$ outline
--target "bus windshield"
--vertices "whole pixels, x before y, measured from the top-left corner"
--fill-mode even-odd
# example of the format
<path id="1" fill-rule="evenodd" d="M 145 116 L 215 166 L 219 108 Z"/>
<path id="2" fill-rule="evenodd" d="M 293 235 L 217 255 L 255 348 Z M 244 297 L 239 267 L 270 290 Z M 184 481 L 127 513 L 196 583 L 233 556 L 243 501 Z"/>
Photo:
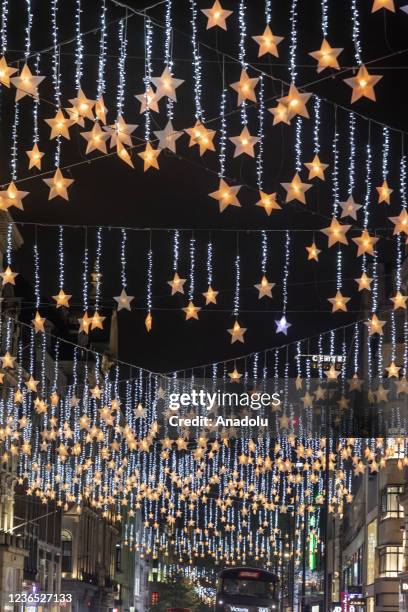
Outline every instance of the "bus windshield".
<path id="1" fill-rule="evenodd" d="M 246 580 L 230 578 L 224 578 L 222 588 L 224 594 L 231 595 L 243 595 L 255 597 L 273 597 L 274 593 L 274 584 L 266 581 L 258 580 Z"/>

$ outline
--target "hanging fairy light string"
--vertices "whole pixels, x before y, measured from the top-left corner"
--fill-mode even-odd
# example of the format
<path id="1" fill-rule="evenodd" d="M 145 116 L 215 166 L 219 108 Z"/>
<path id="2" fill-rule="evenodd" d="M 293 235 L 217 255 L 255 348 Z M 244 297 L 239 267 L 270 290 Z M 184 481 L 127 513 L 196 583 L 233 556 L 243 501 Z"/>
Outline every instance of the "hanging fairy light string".
<path id="1" fill-rule="evenodd" d="M 88 237 L 87 228 L 85 228 L 85 233 L 83 261 L 83 271 L 82 276 L 83 284 L 82 282 L 83 288 L 83 310 L 86 315 L 88 308 L 88 302 L 89 280 L 88 276 L 89 272 L 89 256 L 88 241 Z"/>
<path id="2" fill-rule="evenodd" d="M 351 0 L 352 24 L 352 37 L 354 45 L 355 54 L 355 58 L 358 65 L 362 65 L 362 54 L 360 36 L 360 25 L 359 14 L 357 4 L 357 0 Z"/>
<path id="3" fill-rule="evenodd" d="M 61 224 L 59 227 L 58 242 L 58 249 L 59 271 L 59 289 L 62 290 L 64 289 L 65 264 L 64 251 L 64 228 Z"/>
<path id="4" fill-rule="evenodd" d="M 222 74 L 222 89 L 220 105 L 220 130 L 219 153 L 219 171 L 218 175 L 220 179 L 223 179 L 225 175 L 226 153 L 227 135 L 226 107 L 227 91 L 225 85 L 225 58 L 223 55 Z"/>
<path id="5" fill-rule="evenodd" d="M 194 77 L 195 118 L 203 123 L 205 122 L 204 112 L 202 106 L 202 67 L 201 58 L 198 40 L 198 34 L 197 21 L 198 13 L 196 0 L 190 0 L 192 34 L 193 61 Z"/>
<path id="6" fill-rule="evenodd" d="M 179 254 L 180 248 L 180 234 L 179 230 L 175 230 L 173 233 L 172 247 L 173 251 L 173 271 L 176 272 L 178 271 Z"/>
<path id="7" fill-rule="evenodd" d="M 96 241 L 96 245 L 95 272 L 95 311 L 98 312 L 100 305 L 101 283 L 102 274 L 101 273 L 101 266 L 102 244 L 102 228 L 98 226 L 97 230 Z"/>
<path id="8" fill-rule="evenodd" d="M 58 27 L 57 23 L 58 7 L 58 0 L 52 0 L 51 5 L 52 35 L 53 46 L 52 63 L 52 76 L 54 91 L 54 97 L 57 108 L 60 108 L 61 88 L 60 57 L 60 50 L 58 44 Z M 59 168 L 60 162 L 61 138 L 59 134 L 56 139 L 55 162 L 55 166 Z M 37 104 L 35 100 L 33 104 Z"/>
<path id="9" fill-rule="evenodd" d="M 31 0 L 25 0 L 27 13 L 27 24 L 25 30 L 25 60 L 27 60 L 30 54 L 31 48 L 31 36 L 33 17 L 31 5 Z"/>
<path id="10" fill-rule="evenodd" d="M 166 0 L 165 25 L 164 59 L 165 65 L 169 70 L 172 75 L 173 73 L 173 67 L 174 63 L 172 57 L 172 39 L 173 35 L 172 20 L 172 0 Z M 167 116 L 169 120 L 172 120 L 174 115 L 173 110 L 174 104 L 173 100 L 167 96 L 166 103 Z"/>
<path id="11" fill-rule="evenodd" d="M 265 17 L 266 23 L 268 26 L 271 22 L 272 12 L 272 0 L 265 0 Z"/>
<path id="12" fill-rule="evenodd" d="M 246 23 L 246 9 L 245 0 L 239 0 L 238 12 L 239 30 L 239 59 L 241 64 L 242 70 L 247 70 L 246 53 L 246 38 L 247 34 Z M 241 123 L 243 126 L 247 125 L 248 121 L 247 117 L 246 100 L 243 100 L 240 107 Z"/>
<path id="13" fill-rule="evenodd" d="M 127 262 L 126 257 L 126 252 L 127 234 L 126 230 L 122 227 L 121 234 L 121 246 L 120 251 L 121 273 L 121 279 L 122 289 L 126 289 L 127 287 L 126 263 Z"/>
<path id="14" fill-rule="evenodd" d="M 338 110 L 336 105 L 335 110 L 334 123 L 335 123 L 332 147 L 333 168 L 332 169 L 332 191 L 333 203 L 332 212 L 333 218 L 337 218 L 339 207 L 339 165 L 338 142 L 339 137 L 337 121 Z M 339 242 L 336 259 L 336 286 L 337 292 L 340 292 L 342 287 L 342 252 L 340 243 Z"/>
<path id="15" fill-rule="evenodd" d="M 321 117 L 320 113 L 321 107 L 321 100 L 318 96 L 314 96 L 314 114 L 313 137 L 313 146 L 315 155 L 319 155 L 320 151 L 320 133 Z"/>
<path id="16" fill-rule="evenodd" d="M 263 231 L 262 230 L 261 237 L 261 268 L 262 274 L 265 278 L 267 274 L 268 249 L 268 241 L 267 232 Z"/>
<path id="17" fill-rule="evenodd" d="M 289 229 L 285 231 L 285 239 L 284 254 L 285 252 L 282 286 L 283 299 L 282 312 L 282 317 L 278 320 L 275 321 L 276 329 L 276 333 L 282 333 L 286 335 L 291 324 L 287 321 L 286 314 L 288 299 L 288 284 L 290 265 L 290 255 L 291 241 Z"/>
<path id="18" fill-rule="evenodd" d="M 81 86 L 81 81 L 83 74 L 83 55 L 84 51 L 83 44 L 83 36 L 81 32 L 81 15 L 82 9 L 81 4 L 81 0 L 76 0 L 75 9 L 75 35 L 76 43 L 75 66 L 75 79 L 76 89 L 78 92 Z"/>
<path id="19" fill-rule="evenodd" d="M 348 188 L 348 196 L 352 197 L 355 185 L 355 171 L 356 149 L 355 139 L 356 127 L 356 118 L 354 113 L 349 113 L 349 120 L 348 124 L 349 132 L 349 160 L 348 175 L 349 179 Z"/>
<path id="20" fill-rule="evenodd" d="M 152 66 L 152 50 L 153 28 L 150 17 L 146 17 L 145 20 L 145 73 L 144 80 L 146 104 L 145 115 L 145 138 L 146 142 L 149 142 L 151 134 L 151 116 L 149 96 L 152 90 L 151 86 Z"/>
<path id="21" fill-rule="evenodd" d="M 19 115 L 19 103 L 17 100 L 14 104 L 14 116 L 12 130 L 12 135 L 11 154 L 10 158 L 11 176 L 14 182 L 17 180 L 17 173 L 18 151 L 18 137 Z"/>
<path id="22" fill-rule="evenodd" d="M 1 7 L 1 30 L 0 35 L 1 41 L 2 55 L 6 54 L 7 48 L 8 24 L 9 0 L 2 0 Z"/>
<path id="23" fill-rule="evenodd" d="M 189 245 L 190 263 L 190 272 L 189 281 L 188 298 L 191 303 L 194 297 L 195 285 L 195 259 L 196 241 L 194 237 L 194 232 L 190 239 Z"/>
<path id="24" fill-rule="evenodd" d="M 150 231 L 149 240 L 149 250 L 147 256 L 147 294 L 146 299 L 147 311 L 147 315 L 145 321 L 145 325 L 148 332 L 150 332 L 152 327 L 152 313 L 151 315 L 152 307 L 152 294 L 153 272 L 153 262 L 152 239 L 152 234 Z"/>
<path id="25" fill-rule="evenodd" d="M 404 134 L 401 134 L 401 148 L 400 171 L 400 196 L 402 209 L 406 210 L 408 206 L 406 186 L 406 161 Z M 397 291 L 401 291 L 402 281 L 402 263 L 405 250 L 405 246 L 401 234 L 398 234 L 397 239 Z M 403 325 L 404 333 L 403 366 L 403 370 L 402 372 L 404 376 L 408 376 L 408 320 L 407 316 L 408 310 L 405 308 L 404 327 Z"/>
<path id="26" fill-rule="evenodd" d="M 297 78 L 296 57 L 298 41 L 297 23 L 298 13 L 298 0 L 291 0 L 290 14 L 291 36 L 289 54 L 289 67 L 291 83 L 295 84 Z M 302 136 L 302 118 L 297 114 L 295 124 L 295 163 L 296 171 L 300 172 L 302 168 L 301 160 Z"/>
<path id="27" fill-rule="evenodd" d="M 264 93 L 264 80 L 262 74 L 259 81 L 259 95 L 258 118 L 258 149 L 256 161 L 257 175 L 257 184 L 260 191 L 263 189 L 263 161 L 264 150 L 263 143 L 265 134 L 264 133 L 264 116 L 265 112 Z"/>
<path id="28" fill-rule="evenodd" d="M 40 265 L 39 259 L 38 240 L 38 230 L 36 226 L 35 231 L 35 238 L 33 248 L 34 275 L 34 285 L 35 307 L 38 312 L 40 305 Z"/>
<path id="29" fill-rule="evenodd" d="M 321 22 L 323 38 L 326 39 L 328 35 L 328 0 L 321 0 Z"/>
<path id="30" fill-rule="evenodd" d="M 127 26 L 128 20 L 126 15 L 126 18 L 119 21 L 119 39 L 120 47 L 118 65 L 118 70 L 119 76 L 117 92 L 117 117 L 122 116 L 124 112 L 125 89 L 126 81 L 126 69 L 127 43 L 128 45 L 127 36 Z M 149 80 L 150 78 L 150 71 L 149 73 Z"/>
<path id="31" fill-rule="evenodd" d="M 98 67 L 97 90 L 97 100 L 105 93 L 105 71 L 106 65 L 107 43 L 107 35 L 106 12 L 107 14 L 106 0 L 101 0 L 100 32 L 99 54 Z"/>

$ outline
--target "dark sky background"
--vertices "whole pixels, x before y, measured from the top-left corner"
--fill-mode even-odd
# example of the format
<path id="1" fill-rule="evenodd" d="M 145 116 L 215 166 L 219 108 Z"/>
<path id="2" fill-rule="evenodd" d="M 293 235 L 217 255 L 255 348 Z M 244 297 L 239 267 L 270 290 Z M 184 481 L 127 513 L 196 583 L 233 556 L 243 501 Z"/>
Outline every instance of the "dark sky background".
<path id="1" fill-rule="evenodd" d="M 128 232 L 128 293 L 135 296 L 133 312 L 119 312 L 119 358 L 161 372 L 222 360 L 285 343 L 287 338 L 276 334 L 274 321 L 282 313 L 282 277 L 285 253 L 283 233 L 270 233 L 268 279 L 276 283 L 273 300 L 258 301 L 254 284 L 260 281 L 260 235 L 252 230 L 289 228 L 307 230 L 294 236 L 290 263 L 288 317 L 291 324 L 289 342 L 362 318 L 361 305 L 354 278 L 360 275 L 361 265 L 350 246 L 344 259 L 344 294 L 352 297 L 348 313 L 331 313 L 327 299 L 335 294 L 336 249 L 327 250 L 327 239 L 316 231 L 329 225 L 333 197 L 330 177 L 309 191 L 307 207 L 292 203 L 268 217 L 256 206 L 256 162 L 249 158 L 232 160 L 233 144 L 227 143 L 226 173 L 231 182 L 245 185 L 240 192 L 241 208 L 229 208 L 220 216 L 217 203 L 207 195 L 218 187 L 218 155 L 209 152 L 201 159 L 195 148 L 189 149 L 186 134 L 178 141 L 179 156 L 163 153 L 159 156 L 160 170 L 143 173 L 141 159 L 133 151 L 134 171 L 114 157 L 94 160 L 98 153 L 85 157 L 85 143 L 77 126 L 71 129 L 71 143 L 63 142 L 61 167 L 89 159 L 68 172 L 74 180 L 69 203 L 59 199 L 48 202 L 48 190 L 40 178 L 29 178 L 18 185 L 29 192 L 24 212 L 12 210 L 14 219 L 28 223 L 87 225 L 91 268 L 95 257 L 95 226 L 142 228 L 165 228 L 151 236 L 154 255 L 153 330 L 149 335 L 144 328 L 146 300 L 146 255 L 150 238 L 149 232 Z M 362 100 L 353 105 L 353 110 L 397 129 L 390 136 L 390 185 L 395 188 L 391 207 L 378 206 L 375 187 L 381 183 L 381 125 L 371 124 L 373 155 L 372 229 L 389 226 L 385 216 L 399 214 L 398 172 L 403 138 L 397 130 L 406 130 L 406 100 L 403 92 L 406 82 L 408 16 L 401 11 L 370 13 L 372 0 L 359 0 L 362 52 L 370 71 L 384 76 L 376 88 L 377 103 Z M 322 38 L 319 0 L 299 1 L 298 34 L 298 84 L 345 108 L 338 108 L 340 201 L 346 200 L 348 180 L 348 118 L 351 90 L 341 79 L 351 76 L 351 72 L 316 75 L 315 62 L 307 53 L 319 49 Z M 223 0 L 223 7 L 235 11 L 228 21 L 228 31 L 205 30 L 206 18 L 199 12 L 198 40 L 212 48 L 200 46 L 203 63 L 203 104 L 209 128 L 219 130 L 219 109 L 223 67 L 222 52 L 238 57 L 238 2 Z M 188 299 L 179 295 L 170 299 L 167 281 L 172 278 L 171 233 L 164 229 L 182 228 L 179 274 L 188 278 L 189 265 L 188 244 L 193 227 L 197 243 L 195 303 L 203 307 L 201 292 L 206 290 L 205 245 L 211 228 L 214 245 L 214 287 L 220 291 L 219 305 L 201 310 L 199 321 L 185 321 L 182 309 Z M 286 38 L 279 47 L 280 58 L 257 59 L 258 47 L 250 36 L 261 34 L 264 28 L 264 0 L 247 1 L 247 61 L 263 69 L 268 74 L 289 82 L 290 2 L 272 0 L 272 31 Z M 173 51 L 175 76 L 186 81 L 178 90 L 179 103 L 175 107 L 174 127 L 180 130 L 195 124 L 189 2 L 178 0 L 175 4 Z M 272 126 L 272 115 L 265 113 L 264 191 L 284 193 L 279 183 L 290 181 L 294 173 L 294 126 Z M 129 18 L 125 113 L 126 122 L 140 124 L 134 136 L 143 139 L 144 121 L 134 96 L 143 92 L 144 58 L 144 25 L 141 16 Z M 47 310 L 58 283 L 57 229 L 39 228 L 42 310 L 62 330 L 54 310 Z M 109 317 L 114 303 L 111 297 L 120 293 L 120 230 L 103 230 L 102 273 L 103 314 Z M 329 0 L 329 41 L 333 47 L 345 47 L 339 59 L 342 66 L 354 67 L 350 2 Z M 86 232 L 80 228 L 65 230 L 66 292 L 73 294 L 72 304 L 81 310 L 81 261 Z M 54 144 L 48 142 L 49 129 L 43 120 L 55 114 L 51 72 L 52 52 L 41 56 L 40 72 L 48 77 L 40 88 L 40 149 L 46 152 L 42 168 L 52 171 Z M 23 297 L 26 319 L 32 318 L 33 250 L 34 227 L 21 227 L 25 243 L 13 267 L 22 274 L 16 292 Z M 232 311 L 236 233 L 219 230 L 246 230 L 239 240 L 242 261 L 240 325 L 248 328 L 245 344 L 231 344 L 226 329 L 233 325 Z M 10 181 L 10 146 L 14 90 L 1 93 L 1 119 L 0 170 L 3 184 Z M 109 121 L 114 122 L 118 76 L 118 22 L 108 27 L 108 53 L 105 103 L 110 110 Z M 36 171 L 28 171 L 25 150 L 32 148 L 32 101 L 26 98 L 21 102 L 18 135 L 18 177 L 35 177 Z M 24 47 L 25 1 L 12 0 L 9 16 L 9 61 L 21 58 Z M 52 46 L 49 3 L 33 0 L 32 52 Z M 99 36 L 99 32 L 84 35 L 84 74 L 81 85 L 89 98 L 95 98 Z M 357 117 L 356 201 L 362 203 L 365 191 L 365 150 L 369 128 L 367 120 Z M 61 47 L 62 97 L 64 107 L 75 94 L 75 42 Z M 323 102 L 321 113 L 321 160 L 331 164 L 334 127 L 334 106 Z M 59 41 L 66 41 L 75 35 L 75 1 L 59 0 Z M 85 32 L 99 26 L 100 1 L 83 1 L 81 30 Z M 154 26 L 152 75 L 160 75 L 163 69 L 164 30 Z M 238 135 L 241 129 L 235 91 L 227 89 L 228 136 Z M 302 162 L 313 158 L 313 119 L 303 122 Z M 379 258 L 387 273 L 394 249 L 390 240 L 382 239 Z M 227 58 L 224 65 L 226 85 L 239 79 L 240 64 Z M 307 261 L 305 248 L 315 238 L 322 252 L 319 264 Z M 265 100 L 281 95 L 282 87 L 276 80 L 265 78 Z M 162 100 L 160 115 L 152 114 L 152 129 L 163 129 L 167 121 Z M 112 22 L 126 13 L 108 1 L 107 21 Z M 250 133 L 257 134 L 257 107 L 248 109 Z M 164 6 L 158 6 L 148 14 L 164 24 Z M 129 0 L 129 6 L 142 10 L 145 2 Z M 200 0 L 198 8 L 207 8 L 213 2 Z M 99 331 L 92 332 L 91 341 L 97 342 Z"/>

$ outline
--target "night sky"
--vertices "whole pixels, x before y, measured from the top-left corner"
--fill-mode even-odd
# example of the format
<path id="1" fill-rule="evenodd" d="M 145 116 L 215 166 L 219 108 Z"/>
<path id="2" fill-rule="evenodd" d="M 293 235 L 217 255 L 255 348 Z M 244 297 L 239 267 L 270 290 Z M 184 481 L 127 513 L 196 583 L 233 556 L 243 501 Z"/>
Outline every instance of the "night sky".
<path id="1" fill-rule="evenodd" d="M 229 207 L 222 215 L 207 194 L 218 188 L 218 153 L 207 152 L 201 159 L 196 147 L 189 149 L 187 134 L 178 139 L 179 156 L 164 152 L 159 156 L 160 172 L 150 170 L 144 175 L 138 152 L 143 148 L 144 120 L 134 96 L 143 92 L 144 58 L 144 18 L 136 15 L 128 20 L 128 56 L 126 64 L 125 121 L 140 124 L 135 133 L 134 171 L 113 156 L 95 160 L 98 154 L 85 155 L 85 142 L 77 125 L 71 128 L 71 143 L 63 142 L 61 167 L 90 160 L 63 173 L 75 179 L 68 202 L 58 199 L 48 202 L 47 188 L 40 178 L 30 178 L 19 183 L 19 188 L 30 191 L 23 211 L 10 210 L 15 219 L 26 223 L 87 225 L 91 269 L 95 255 L 95 226 L 139 228 L 163 228 L 164 232 L 152 232 L 153 268 L 153 331 L 148 335 L 143 324 L 146 313 L 146 258 L 151 233 L 128 231 L 128 293 L 135 296 L 133 312 L 119 312 L 119 359 L 162 372 L 236 357 L 298 339 L 363 318 L 362 305 L 353 279 L 361 274 L 361 263 L 355 259 L 355 249 L 349 248 L 344 259 L 344 294 L 352 297 L 348 313 L 331 313 L 327 299 L 335 294 L 336 247 L 328 251 L 326 238 L 317 231 L 329 225 L 333 198 L 329 167 L 327 183 L 315 183 L 307 197 L 308 205 L 290 203 L 269 217 L 256 206 L 256 161 L 245 156 L 233 160 L 233 144 L 227 143 L 226 175 L 230 183 L 245 185 L 240 192 L 241 209 Z M 356 202 L 363 203 L 365 191 L 365 151 L 370 131 L 373 159 L 370 228 L 390 228 L 385 215 L 397 215 L 401 209 L 398 190 L 399 162 L 404 138 L 397 130 L 406 130 L 406 102 L 403 91 L 407 67 L 406 35 L 408 16 L 398 9 L 395 15 L 383 10 L 371 15 L 371 0 L 359 0 L 362 56 L 370 71 L 384 76 L 376 88 L 377 103 L 361 99 L 352 109 L 373 120 L 373 124 L 357 116 Z M 208 128 L 219 130 L 219 111 L 223 71 L 227 90 L 227 136 L 236 136 L 241 130 L 236 93 L 227 85 L 239 79 L 241 67 L 238 62 L 238 2 L 223 0 L 223 7 L 235 11 L 228 21 L 228 31 L 205 30 L 205 16 L 198 14 L 198 35 L 203 63 L 203 105 Z M 321 47 L 320 1 L 299 2 L 298 31 L 298 85 L 336 104 L 339 139 L 339 201 L 347 198 L 349 146 L 348 117 L 351 90 L 341 79 L 352 76 L 351 70 L 339 74 L 326 71 L 317 76 L 315 62 L 307 53 Z M 197 243 L 194 302 L 203 307 L 202 292 L 206 290 L 205 249 L 210 229 L 214 245 L 214 287 L 220 291 L 218 305 L 201 310 L 199 321 L 185 321 L 181 308 L 186 305 L 186 296 L 171 297 L 167 282 L 173 276 L 170 228 L 186 229 L 181 232 L 179 274 L 188 279 L 191 228 Z M 257 59 L 258 46 L 250 37 L 261 33 L 265 27 L 264 0 L 250 0 L 247 12 L 247 61 L 273 77 L 289 82 L 290 2 L 272 2 L 272 32 L 283 37 L 279 59 Z M 175 4 L 173 51 L 175 76 L 186 80 L 179 90 L 173 123 L 176 129 L 191 127 L 195 122 L 189 2 L 178 0 Z M 272 116 L 265 112 L 264 191 L 285 196 L 279 183 L 291 181 L 294 173 L 294 125 L 272 127 Z M 260 235 L 252 230 L 288 228 L 306 231 L 296 233 L 292 246 L 289 276 L 288 318 L 292 324 L 287 338 L 276 334 L 274 320 L 282 314 L 282 277 L 285 253 L 283 232 L 269 234 L 268 279 L 276 283 L 273 300 L 258 301 L 254 284 L 260 281 Z M 108 317 L 115 305 L 111 297 L 120 293 L 120 229 L 104 229 L 102 257 L 102 313 Z M 41 227 L 37 230 L 40 252 L 42 311 L 55 320 L 55 311 L 46 310 L 57 290 L 58 274 L 57 246 L 58 229 Z M 344 50 L 339 59 L 342 66 L 355 66 L 350 5 L 349 1 L 329 2 L 329 43 Z M 43 119 L 55 116 L 51 51 L 41 56 L 40 73 L 48 77 L 40 87 L 40 149 L 46 152 L 43 169 L 53 171 L 54 143 L 49 143 L 49 129 Z M 81 310 L 82 253 L 86 238 L 83 227 L 65 230 L 66 293 L 73 293 L 72 304 Z M 116 118 L 116 96 L 118 81 L 118 20 L 126 11 L 108 3 L 108 53 L 105 102 L 110 111 L 109 124 Z M 33 318 L 33 276 L 32 253 L 35 228 L 27 226 L 20 228 L 26 243 L 12 265 L 21 275 L 15 294 L 23 297 L 25 317 Z M 11 126 L 14 118 L 13 89 L 1 93 L 0 172 L 4 185 L 10 181 Z M 237 233 L 218 230 L 245 230 L 238 241 L 242 261 L 240 324 L 248 329 L 245 344 L 231 344 L 226 329 L 233 326 L 232 310 Z M 25 151 L 32 148 L 33 102 L 27 98 L 21 101 L 18 134 L 18 178 L 35 177 L 36 171 L 28 171 Z M 382 128 L 375 120 L 397 129 L 390 134 L 389 183 L 395 190 L 390 208 L 378 207 L 375 186 L 381 184 Z M 10 2 L 8 62 L 22 58 L 24 50 L 25 1 Z M 90 99 L 95 97 L 100 32 L 84 35 L 83 89 Z M 53 45 L 48 2 L 33 2 L 32 53 Z M 75 96 L 75 42 L 61 46 L 62 106 Z M 321 161 L 331 164 L 335 118 L 334 105 L 321 102 Z M 59 2 L 59 41 L 65 41 L 75 36 L 75 1 L 65 0 Z M 88 1 L 83 3 L 81 30 L 85 32 L 99 26 L 100 1 Z M 156 76 L 163 71 L 164 29 L 154 26 L 152 73 Z M 313 118 L 302 122 L 302 162 L 310 162 L 313 156 Z M 265 107 L 276 106 L 276 97 L 287 93 L 287 86 L 265 77 Z M 393 254 L 391 242 L 383 238 L 379 258 L 386 275 Z M 319 264 L 306 261 L 305 247 L 315 239 L 322 252 Z M 160 102 L 161 114 L 152 113 L 152 130 L 163 129 L 167 121 L 164 101 Z M 258 107 L 248 107 L 249 131 L 258 134 Z M 148 13 L 157 22 L 164 24 L 164 6 L 159 6 Z M 141 11 L 147 3 L 130 0 L 128 5 Z M 206 8 L 212 3 L 200 0 L 199 8 Z M 92 332 L 91 341 L 98 342 L 98 332 Z M 303 167 L 301 177 L 307 180 L 307 171 Z"/>

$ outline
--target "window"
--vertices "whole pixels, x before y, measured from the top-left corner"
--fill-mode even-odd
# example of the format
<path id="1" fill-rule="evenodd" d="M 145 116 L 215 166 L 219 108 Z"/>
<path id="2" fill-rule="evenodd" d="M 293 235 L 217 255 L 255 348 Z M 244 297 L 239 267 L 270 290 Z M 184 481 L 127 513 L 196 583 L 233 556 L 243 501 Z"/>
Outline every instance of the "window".
<path id="1" fill-rule="evenodd" d="M 121 572 L 122 554 L 121 544 L 120 543 L 116 543 L 115 552 L 115 569 L 117 572 Z"/>
<path id="2" fill-rule="evenodd" d="M 387 577 L 397 577 L 398 573 L 403 571 L 404 555 L 404 548 L 401 546 L 387 546 L 379 549 L 379 554 L 380 576 Z"/>
<path id="3" fill-rule="evenodd" d="M 61 548 L 62 552 L 61 567 L 61 571 L 64 573 L 72 573 L 72 534 L 67 530 L 62 530 L 61 535 Z"/>
<path id="4" fill-rule="evenodd" d="M 404 511 L 403 507 L 399 502 L 399 496 L 403 490 L 403 485 L 388 485 L 383 491 L 381 495 L 381 519 L 394 518 L 404 518 Z"/>
<path id="5" fill-rule="evenodd" d="M 367 526 L 367 564 L 366 568 L 367 572 L 367 585 L 372 584 L 375 579 L 375 553 L 377 545 L 377 519 L 375 519 Z"/>

